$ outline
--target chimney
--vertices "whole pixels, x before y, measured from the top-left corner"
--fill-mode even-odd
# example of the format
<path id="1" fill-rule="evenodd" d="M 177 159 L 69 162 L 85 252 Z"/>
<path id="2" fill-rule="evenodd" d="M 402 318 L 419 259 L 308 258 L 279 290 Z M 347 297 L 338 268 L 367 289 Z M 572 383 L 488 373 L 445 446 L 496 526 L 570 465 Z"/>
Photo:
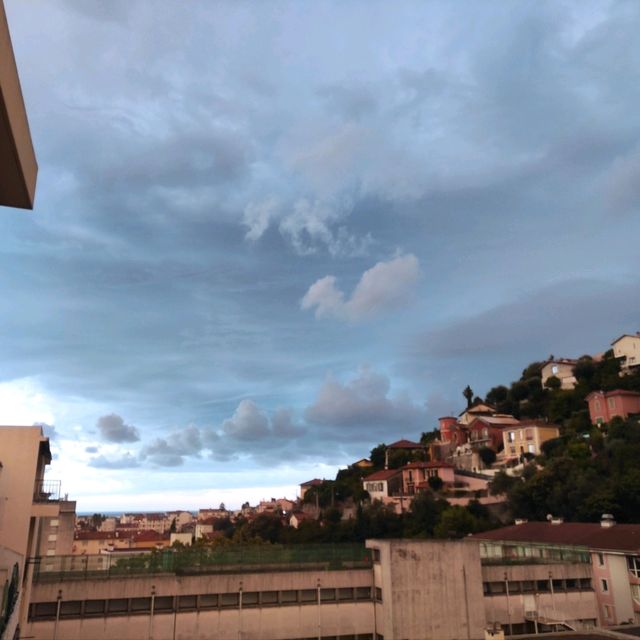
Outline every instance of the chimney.
<path id="1" fill-rule="evenodd" d="M 605 528 L 609 528 L 615 526 L 616 522 L 614 519 L 612 514 L 603 514 L 601 518 L 601 527 Z"/>
<path id="2" fill-rule="evenodd" d="M 526 524 L 528 521 L 528 519 L 521 518 L 517 518 L 516 520 L 515 518 L 515 525 L 519 525 Z"/>

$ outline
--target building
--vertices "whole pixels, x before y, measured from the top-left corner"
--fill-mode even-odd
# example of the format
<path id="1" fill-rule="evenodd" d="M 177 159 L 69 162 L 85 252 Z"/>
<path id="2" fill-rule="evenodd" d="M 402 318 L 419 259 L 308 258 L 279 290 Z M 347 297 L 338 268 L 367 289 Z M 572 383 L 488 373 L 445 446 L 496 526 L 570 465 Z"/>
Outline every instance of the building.
<path id="1" fill-rule="evenodd" d="M 516 545 L 535 543 L 541 545 L 572 545 L 585 549 L 591 570 L 592 586 L 597 608 L 595 618 L 602 627 L 630 623 L 640 624 L 640 524 L 616 524 L 610 516 L 605 515 L 600 523 L 566 523 L 557 518 L 550 522 L 526 522 L 479 534 L 474 537 L 486 540 L 506 542 Z"/>
<path id="2" fill-rule="evenodd" d="M 501 451 L 503 446 L 503 431 L 518 426 L 521 422 L 512 415 L 502 414 L 493 414 L 495 415 L 478 417 L 472 420 L 467 426 L 468 432 L 468 442 L 475 451 L 486 446 L 496 452 Z"/>
<path id="3" fill-rule="evenodd" d="M 324 480 L 316 479 L 311 480 L 300 484 L 300 500 L 303 500 L 305 495 L 310 488 L 321 486 Z"/>
<path id="4" fill-rule="evenodd" d="M 570 390 L 574 388 L 577 383 L 577 381 L 573 373 L 573 369 L 577 363 L 576 359 L 562 358 L 556 359 L 552 357 L 545 362 L 541 369 L 541 383 L 543 388 L 546 388 L 546 384 L 549 378 L 554 377 L 560 379 L 560 388 L 564 390 Z"/>
<path id="5" fill-rule="evenodd" d="M 192 549 L 176 554 L 170 551 L 144 556 L 123 552 L 85 558 L 56 558 L 53 570 L 36 572 L 28 623 L 23 634 L 35 640 L 48 640 L 53 637 L 91 640 L 157 638 L 215 638 L 219 640 L 244 640 L 317 638 L 327 640 L 481 640 L 487 628 L 501 627 L 514 634 L 570 629 L 583 632 L 593 628 L 598 622 L 598 607 L 588 548 L 579 545 L 547 544 L 467 538 L 463 540 L 370 540 L 364 545 L 308 545 L 222 549 L 211 555 Z"/>
<path id="6" fill-rule="evenodd" d="M 419 456 L 426 457 L 426 447 L 420 443 L 411 441 L 406 439 L 401 439 L 386 446 L 385 451 L 385 469 L 389 469 L 389 453 L 395 451 L 403 451 L 415 454 L 416 452 Z"/>
<path id="7" fill-rule="evenodd" d="M 74 542 L 74 536 L 76 513 L 76 502 L 64 499 L 59 501 L 59 511 L 56 517 L 47 517 L 43 518 L 41 528 L 41 534 L 37 554 L 39 556 L 68 555 L 72 553 Z"/>
<path id="8" fill-rule="evenodd" d="M 401 468 L 403 495 L 412 496 L 419 492 L 430 488 L 429 479 L 436 477 L 440 479 L 444 485 L 448 485 L 453 486 L 455 481 L 454 466 L 448 463 L 436 461 L 422 462 L 417 461 L 408 464 Z"/>
<path id="9" fill-rule="evenodd" d="M 640 365 L 640 332 L 633 334 L 624 334 L 611 343 L 615 358 L 619 359 L 620 363 L 621 375 L 625 375 L 630 373 Z"/>
<path id="10" fill-rule="evenodd" d="M 626 419 L 631 415 L 640 414 L 640 392 L 621 390 L 608 391 L 610 392 L 596 391 L 592 392 L 585 398 L 588 404 L 590 417 L 592 424 L 605 424 L 615 417 L 619 417 Z"/>
<path id="11" fill-rule="evenodd" d="M 20 208 L 33 209 L 37 173 L 38 169 L 21 89 L 5 11 L 2 1 L 0 1 L 0 205 Z"/>
<path id="12" fill-rule="evenodd" d="M 390 502 L 389 498 L 400 495 L 403 487 L 402 478 L 402 469 L 386 469 L 375 472 L 363 479 L 363 489 L 369 493 L 371 500 L 380 500 L 383 502 Z"/>
<path id="13" fill-rule="evenodd" d="M 541 454 L 541 447 L 544 442 L 559 437 L 560 431 L 558 426 L 537 421 L 523 421 L 518 424 L 506 428 L 502 431 L 504 460 L 518 458 L 524 454 L 530 454 L 536 456 Z"/>
<path id="14" fill-rule="evenodd" d="M 496 414 L 496 408 L 490 404 L 478 401 L 460 413 L 458 418 L 458 422 L 464 425 L 470 424 L 475 418 L 483 416 L 490 416 Z"/>
<path id="15" fill-rule="evenodd" d="M 0 628 L 4 628 L 5 638 L 12 638 L 19 623 L 25 621 L 28 601 L 30 596 L 33 566 L 27 559 L 37 557 L 39 549 L 47 549 L 53 521 L 60 520 L 60 481 L 45 479 L 45 468 L 52 461 L 48 438 L 44 436 L 41 427 L 0 427 L 0 590 L 7 595 L 3 599 L 5 607 L 0 613 Z"/>

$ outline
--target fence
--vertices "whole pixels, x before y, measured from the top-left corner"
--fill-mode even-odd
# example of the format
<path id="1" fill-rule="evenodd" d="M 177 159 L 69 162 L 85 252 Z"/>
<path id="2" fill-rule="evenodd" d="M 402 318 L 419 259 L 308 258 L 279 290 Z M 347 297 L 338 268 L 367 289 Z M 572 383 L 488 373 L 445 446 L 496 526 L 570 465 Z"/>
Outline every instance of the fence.
<path id="1" fill-rule="evenodd" d="M 189 547 L 181 549 L 171 549 L 143 554 L 120 552 L 95 555 L 57 556 L 34 558 L 34 581 L 41 582 L 74 579 L 122 577 L 166 573 L 185 575 L 220 573 L 308 570 L 339 570 L 371 567 L 370 551 L 362 545 L 348 544 L 332 545 L 302 544 L 298 545 L 263 545 L 215 547 Z"/>

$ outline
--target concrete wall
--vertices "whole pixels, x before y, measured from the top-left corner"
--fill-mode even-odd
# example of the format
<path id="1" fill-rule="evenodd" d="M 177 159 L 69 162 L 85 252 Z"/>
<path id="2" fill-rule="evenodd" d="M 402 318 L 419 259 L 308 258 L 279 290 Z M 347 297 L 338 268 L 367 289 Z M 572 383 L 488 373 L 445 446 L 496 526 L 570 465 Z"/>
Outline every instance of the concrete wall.
<path id="1" fill-rule="evenodd" d="M 483 637 L 485 621 L 479 548 L 477 541 L 466 541 L 373 540 L 366 543 L 368 547 L 374 549 L 374 584 L 381 592 L 382 601 L 375 605 L 376 632 L 384 636 L 385 640 L 463 640 Z"/>
<path id="2" fill-rule="evenodd" d="M 260 640 L 372 634 L 374 629 L 372 600 L 320 603 L 316 600 L 303 604 L 278 604 L 250 607 L 208 610 L 129 615 L 114 615 L 60 619 L 56 626 L 55 620 L 30 620 L 24 634 L 37 640 L 53 638 L 54 629 L 58 637 L 67 640 L 96 640 L 112 638 L 139 640 L 152 637 L 156 640 L 167 638 L 215 638 L 219 640 Z M 191 576 L 160 575 L 136 578 L 100 579 L 34 584 L 32 603 L 54 603 L 60 597 L 63 602 L 128 598 L 222 594 L 262 592 L 333 589 L 372 586 L 372 570 L 274 572 Z"/>

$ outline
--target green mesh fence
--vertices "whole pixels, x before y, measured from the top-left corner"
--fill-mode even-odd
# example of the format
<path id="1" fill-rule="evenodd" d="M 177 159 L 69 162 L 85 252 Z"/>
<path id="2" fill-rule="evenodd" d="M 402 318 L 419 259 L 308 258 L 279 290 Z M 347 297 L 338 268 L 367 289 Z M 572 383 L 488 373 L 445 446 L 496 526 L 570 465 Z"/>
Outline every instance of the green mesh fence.
<path id="1" fill-rule="evenodd" d="M 318 569 L 337 570 L 371 567 L 371 552 L 362 545 L 352 544 L 302 544 L 298 545 L 261 545 L 218 547 L 189 547 L 177 550 L 171 549 L 150 553 L 118 552 L 111 554 L 43 557 L 34 560 L 34 580 L 42 582 L 70 579 L 103 578 L 164 573 L 187 575 L 203 573 L 282 571 Z"/>

